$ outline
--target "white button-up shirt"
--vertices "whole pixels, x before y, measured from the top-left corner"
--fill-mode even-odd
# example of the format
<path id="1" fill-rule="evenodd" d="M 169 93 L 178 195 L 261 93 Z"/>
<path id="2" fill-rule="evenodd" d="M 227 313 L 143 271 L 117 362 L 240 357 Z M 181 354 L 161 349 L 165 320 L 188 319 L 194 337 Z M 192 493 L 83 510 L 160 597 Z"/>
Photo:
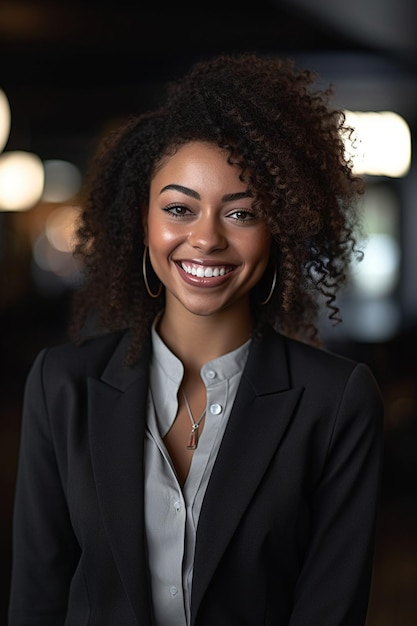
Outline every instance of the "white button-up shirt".
<path id="1" fill-rule="evenodd" d="M 190 622 L 190 605 L 196 532 L 204 494 L 229 416 L 249 349 L 250 339 L 237 349 L 205 364 L 200 373 L 207 389 L 207 408 L 204 429 L 199 438 L 198 448 L 194 451 L 188 476 L 182 490 L 163 440 L 173 423 L 178 409 L 177 395 L 183 376 L 184 370 L 182 362 L 166 347 L 153 326 L 152 330 L 152 358 L 150 368 L 150 386 L 147 427 L 145 444 L 145 524 L 155 622 L 156 626 L 187 626 Z"/>

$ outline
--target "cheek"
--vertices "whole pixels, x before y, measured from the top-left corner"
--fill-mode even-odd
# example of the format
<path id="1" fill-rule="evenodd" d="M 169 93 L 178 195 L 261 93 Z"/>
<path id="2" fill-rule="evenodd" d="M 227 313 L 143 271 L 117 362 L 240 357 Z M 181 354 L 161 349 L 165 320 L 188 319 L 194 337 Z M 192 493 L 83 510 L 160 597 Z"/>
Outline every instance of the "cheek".
<path id="1" fill-rule="evenodd" d="M 152 246 L 153 244 L 158 246 L 163 245 L 175 240 L 177 236 L 174 230 L 156 221 L 150 220 L 148 222 L 148 235 L 149 245 Z"/>
<path id="2" fill-rule="evenodd" d="M 268 263 L 270 251 L 271 241 L 271 237 L 269 233 L 261 232 L 247 238 L 245 247 L 248 256 L 259 262 L 263 261 L 266 265 Z"/>
<path id="3" fill-rule="evenodd" d="M 173 228 L 165 226 L 160 223 L 148 223 L 148 242 L 150 253 L 155 262 L 166 260 L 173 254 L 176 249 L 182 242 L 183 238 L 179 232 Z"/>

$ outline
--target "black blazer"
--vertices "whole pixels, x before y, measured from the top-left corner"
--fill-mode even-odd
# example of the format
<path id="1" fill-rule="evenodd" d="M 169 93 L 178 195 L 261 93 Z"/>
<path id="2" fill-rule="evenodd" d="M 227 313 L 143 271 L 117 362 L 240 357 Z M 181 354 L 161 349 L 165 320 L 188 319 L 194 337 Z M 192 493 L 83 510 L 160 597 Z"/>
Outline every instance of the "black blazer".
<path id="1" fill-rule="evenodd" d="M 365 622 L 371 575 L 381 459 L 383 410 L 380 392 L 367 366 L 288 339 L 270 330 L 261 342 L 253 341 L 234 405 L 205 496 L 198 527 L 192 593 L 192 626 L 360 626 Z M 126 337 L 112 334 L 86 342 L 82 347 L 62 346 L 42 351 L 33 366 L 26 384 L 15 507 L 10 626 L 151 626 L 152 618 L 144 528 L 144 481 L 143 452 L 148 386 L 149 344 L 144 348 L 135 368 L 123 365 Z"/>

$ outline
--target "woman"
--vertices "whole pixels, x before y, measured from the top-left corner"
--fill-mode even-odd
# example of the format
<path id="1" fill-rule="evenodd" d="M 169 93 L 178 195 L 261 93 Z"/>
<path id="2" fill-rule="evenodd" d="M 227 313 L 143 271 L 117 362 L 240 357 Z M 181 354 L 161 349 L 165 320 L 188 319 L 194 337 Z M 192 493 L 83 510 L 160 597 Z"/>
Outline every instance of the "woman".
<path id="1" fill-rule="evenodd" d="M 345 281 L 347 264 L 355 250 L 353 235 L 363 181 L 354 176 L 343 150 L 344 115 L 329 108 L 330 91 L 313 91 L 313 74 L 296 69 L 292 62 L 246 54 L 197 63 L 184 78 L 170 85 L 166 99 L 156 110 L 131 119 L 104 144 L 86 183 L 76 251 L 86 278 L 76 297 L 70 344 L 42 351 L 33 365 L 26 387 L 14 520 L 14 552 L 9 624 L 131 626 L 359 625 L 365 622 L 370 583 L 380 470 L 382 411 L 381 395 L 368 367 L 328 352 L 320 346 L 315 323 L 320 305 L 327 305 L 330 319 L 339 319 L 334 296 Z"/>

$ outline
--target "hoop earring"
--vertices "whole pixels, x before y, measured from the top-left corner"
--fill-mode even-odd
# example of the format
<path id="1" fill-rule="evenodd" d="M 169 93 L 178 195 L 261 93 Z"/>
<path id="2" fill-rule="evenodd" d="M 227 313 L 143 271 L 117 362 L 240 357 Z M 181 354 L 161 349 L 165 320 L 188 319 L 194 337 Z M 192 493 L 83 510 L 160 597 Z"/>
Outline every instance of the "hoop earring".
<path id="1" fill-rule="evenodd" d="M 147 277 L 146 262 L 147 253 L 148 247 L 147 245 L 144 246 L 143 259 L 142 268 L 143 272 L 143 276 L 146 289 L 146 290 L 150 297 L 155 298 L 155 299 L 159 297 L 162 291 L 162 283 L 160 283 L 157 293 L 153 293 L 150 288 Z"/>
<path id="2" fill-rule="evenodd" d="M 276 285 L 277 275 L 277 268 L 275 263 L 274 269 L 274 273 L 271 287 L 269 292 L 267 298 L 259 303 L 261 305 L 266 305 L 270 300 L 273 294 Z"/>

